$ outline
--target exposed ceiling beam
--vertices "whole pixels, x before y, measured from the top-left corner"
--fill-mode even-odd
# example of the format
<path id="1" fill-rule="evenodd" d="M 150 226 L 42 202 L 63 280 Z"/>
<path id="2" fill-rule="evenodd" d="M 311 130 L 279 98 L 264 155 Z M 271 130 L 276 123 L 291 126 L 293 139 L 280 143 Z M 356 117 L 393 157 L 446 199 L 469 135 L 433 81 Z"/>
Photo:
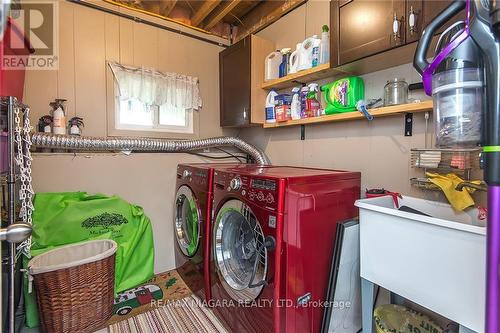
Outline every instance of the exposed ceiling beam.
<path id="1" fill-rule="evenodd" d="M 223 8 L 219 11 L 212 17 L 209 20 L 205 26 L 204 24 L 204 28 L 205 30 L 209 30 L 212 28 L 218 23 L 228 14 L 239 4 L 241 0 L 230 0 L 223 3 L 225 4 Z"/>
<path id="2" fill-rule="evenodd" d="M 175 6 L 177 2 L 177 0 L 162 0 L 160 3 L 160 15 L 167 17 Z"/>
<path id="3" fill-rule="evenodd" d="M 197 26 L 218 6 L 221 1 L 219 0 L 210 0 L 208 1 L 204 1 L 200 8 L 195 12 L 191 19 L 191 24 L 196 27 Z"/>
<path id="4" fill-rule="evenodd" d="M 265 1 L 253 10 L 242 19 L 242 22 L 239 26 L 238 32 L 234 42 L 236 42 L 249 35 L 259 31 L 273 23 L 286 14 L 308 1 L 306 0 L 284 0 L 282 1 Z"/>

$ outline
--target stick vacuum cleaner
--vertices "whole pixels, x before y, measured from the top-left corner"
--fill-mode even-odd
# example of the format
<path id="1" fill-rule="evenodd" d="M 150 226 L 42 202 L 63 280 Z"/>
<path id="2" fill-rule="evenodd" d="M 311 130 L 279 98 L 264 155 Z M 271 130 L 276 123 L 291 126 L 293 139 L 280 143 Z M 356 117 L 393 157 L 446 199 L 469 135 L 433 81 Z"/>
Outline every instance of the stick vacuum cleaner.
<path id="1" fill-rule="evenodd" d="M 500 42 L 500 0 L 455 0 L 426 27 L 418 44 L 414 60 L 414 67 L 421 73 L 426 93 L 433 96 L 436 133 L 436 143 L 438 147 L 468 147 L 480 144 L 483 148 L 483 159 L 484 179 L 488 186 L 487 255 L 486 333 L 500 333 L 500 112 Z M 465 8 L 465 20 L 455 23 L 442 34 L 438 43 L 434 59 L 429 63 L 425 58 L 431 43 L 432 38 L 439 28 Z"/>

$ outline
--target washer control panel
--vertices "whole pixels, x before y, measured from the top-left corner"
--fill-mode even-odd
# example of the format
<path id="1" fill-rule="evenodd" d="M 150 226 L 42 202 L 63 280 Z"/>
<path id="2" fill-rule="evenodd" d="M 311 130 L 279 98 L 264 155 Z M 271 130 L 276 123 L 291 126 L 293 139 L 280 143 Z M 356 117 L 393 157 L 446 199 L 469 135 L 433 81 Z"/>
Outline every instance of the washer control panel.
<path id="1" fill-rule="evenodd" d="M 258 203 L 267 208 L 276 209 L 277 205 L 277 196 L 278 188 L 277 181 L 272 179 L 258 178 L 249 177 L 242 175 L 232 173 L 216 172 L 215 179 L 216 187 L 223 189 L 227 192 L 237 194 L 247 199 L 251 202 Z"/>
<path id="2" fill-rule="evenodd" d="M 186 168 L 182 169 L 178 167 L 177 173 L 177 177 L 190 184 L 201 186 L 208 186 L 208 170 L 199 168 Z"/>

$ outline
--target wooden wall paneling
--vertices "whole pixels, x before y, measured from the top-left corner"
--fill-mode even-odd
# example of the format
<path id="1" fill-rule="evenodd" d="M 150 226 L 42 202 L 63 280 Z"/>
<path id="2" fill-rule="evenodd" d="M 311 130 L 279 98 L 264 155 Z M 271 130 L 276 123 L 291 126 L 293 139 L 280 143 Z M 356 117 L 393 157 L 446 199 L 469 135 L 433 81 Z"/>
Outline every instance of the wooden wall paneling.
<path id="1" fill-rule="evenodd" d="M 120 62 L 120 18 L 112 15 L 105 15 L 105 61 L 113 61 Z M 113 74 L 109 66 L 105 63 L 106 83 L 106 105 L 107 135 L 114 135 L 114 124 L 115 98 L 116 94 L 115 89 L 115 82 Z"/>
<path id="2" fill-rule="evenodd" d="M 120 57 L 119 59 L 120 63 L 127 65 L 134 65 L 134 22 L 124 18 L 119 18 L 119 47 L 120 47 L 119 51 Z"/>
<path id="3" fill-rule="evenodd" d="M 101 136 L 106 135 L 106 90 L 105 67 L 105 36 L 104 31 L 105 23 L 104 14 L 94 10 L 80 6 L 75 8 L 75 78 L 76 110 L 77 114 L 84 118 L 86 125 L 84 134 L 88 135 Z"/>
<path id="4" fill-rule="evenodd" d="M 173 65 L 174 63 L 172 60 L 174 55 L 173 40 L 173 34 L 167 31 L 159 30 L 157 35 L 158 47 L 158 69 L 162 71 L 173 71 L 174 67 Z"/>
<path id="5" fill-rule="evenodd" d="M 59 5 L 60 26 L 59 33 L 59 69 L 57 73 L 57 94 L 59 98 L 67 99 L 66 106 L 66 112 L 67 120 L 77 115 L 76 111 L 75 96 L 75 56 L 74 52 L 75 48 L 74 41 L 74 31 L 73 27 L 74 17 L 74 6 L 67 2 L 60 2 Z"/>
<path id="6" fill-rule="evenodd" d="M 133 47 L 134 61 L 133 65 L 138 67 L 142 67 L 142 66 L 156 69 L 158 66 L 158 44 L 156 43 L 158 30 L 156 28 L 139 23 L 133 23 Z"/>

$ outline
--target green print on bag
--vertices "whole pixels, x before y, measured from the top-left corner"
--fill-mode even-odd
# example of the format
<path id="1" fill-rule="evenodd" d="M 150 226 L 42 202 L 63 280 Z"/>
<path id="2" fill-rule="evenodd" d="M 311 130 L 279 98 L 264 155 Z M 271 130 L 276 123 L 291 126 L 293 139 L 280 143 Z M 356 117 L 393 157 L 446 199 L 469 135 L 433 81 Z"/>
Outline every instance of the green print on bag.
<path id="1" fill-rule="evenodd" d="M 120 214 L 114 213 L 107 213 L 107 212 L 87 219 L 82 222 L 81 226 L 88 229 L 96 227 L 103 227 L 118 226 L 128 222 L 124 216 Z"/>
<path id="2" fill-rule="evenodd" d="M 123 215 L 115 213 L 110 213 L 106 212 L 101 214 L 88 218 L 82 222 L 81 226 L 84 228 L 89 229 L 90 234 L 92 237 L 97 236 L 111 232 L 111 237 L 115 240 L 123 236 L 121 232 L 121 228 L 115 228 L 127 223 L 128 223 L 127 219 Z"/>

